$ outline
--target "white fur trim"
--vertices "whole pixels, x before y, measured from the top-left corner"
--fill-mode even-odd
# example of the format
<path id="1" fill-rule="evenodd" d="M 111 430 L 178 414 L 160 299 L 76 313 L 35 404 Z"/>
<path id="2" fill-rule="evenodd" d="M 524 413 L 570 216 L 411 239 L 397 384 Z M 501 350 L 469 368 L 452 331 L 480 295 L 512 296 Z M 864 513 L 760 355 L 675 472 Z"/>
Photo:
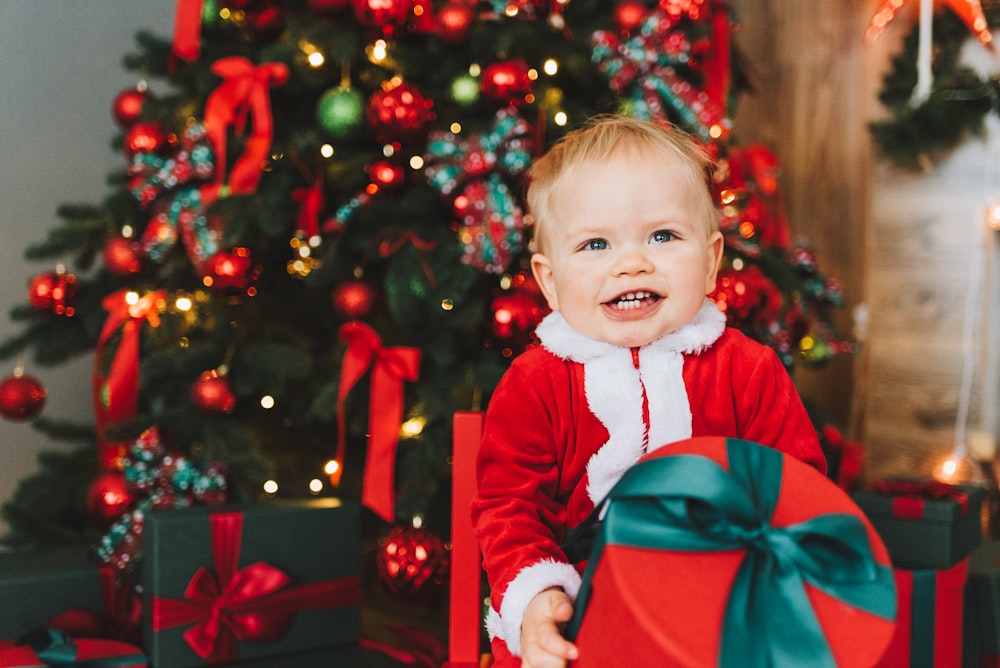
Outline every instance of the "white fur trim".
<path id="1" fill-rule="evenodd" d="M 581 584 L 581 577 L 575 568 L 567 563 L 547 559 L 535 563 L 521 570 L 518 574 L 508 585 L 503 597 L 503 601 L 499 614 L 491 607 L 486 620 L 486 627 L 491 639 L 495 637 L 501 638 L 514 656 L 521 656 L 520 636 L 522 623 L 526 607 L 537 594 L 551 587 L 561 587 L 571 599 L 575 600 Z"/>
<path id="2" fill-rule="evenodd" d="M 585 392 L 589 408 L 607 429 L 610 438 L 588 462 L 588 496 L 596 505 L 604 498 L 625 471 L 642 456 L 648 447 L 654 449 L 692 436 L 691 409 L 683 379 L 683 354 L 698 354 L 717 340 L 725 330 L 725 317 L 711 301 L 706 299 L 691 322 L 639 349 L 640 368 L 635 370 L 630 349 L 586 337 L 573 330 L 558 312 L 550 313 L 536 329 L 543 346 L 555 355 L 584 365 Z M 646 428 L 642 418 L 642 394 L 645 389 L 650 419 L 647 445 Z"/>

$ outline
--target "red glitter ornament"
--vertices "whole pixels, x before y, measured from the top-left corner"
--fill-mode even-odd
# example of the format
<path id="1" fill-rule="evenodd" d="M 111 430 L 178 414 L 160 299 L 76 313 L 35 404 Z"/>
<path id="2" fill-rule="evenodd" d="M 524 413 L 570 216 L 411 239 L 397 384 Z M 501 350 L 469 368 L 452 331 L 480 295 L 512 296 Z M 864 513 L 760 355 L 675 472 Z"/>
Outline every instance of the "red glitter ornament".
<path id="1" fill-rule="evenodd" d="M 201 411 L 207 414 L 227 414 L 232 412 L 236 404 L 236 397 L 232 390 L 230 383 L 226 375 L 221 373 L 217 370 L 210 370 L 202 373 L 192 387 L 190 396 L 193 404 Z"/>
<path id="2" fill-rule="evenodd" d="M 136 122 L 127 132 L 123 141 L 123 150 L 130 159 L 138 153 L 159 153 L 166 149 L 169 144 L 168 132 L 159 124 L 148 122 Z"/>
<path id="3" fill-rule="evenodd" d="M 530 77 L 530 69 L 525 61 L 518 59 L 512 59 L 492 64 L 483 71 L 480 84 L 481 90 L 486 98 L 497 104 L 518 106 L 525 103 L 525 98 L 532 90 L 532 81 Z"/>
<path id="4" fill-rule="evenodd" d="M 454 0 L 450 0 L 441 7 L 437 13 L 438 37 L 447 44 L 459 44 L 467 40 L 474 24 L 475 14 L 471 6 L 465 2 Z"/>
<path id="5" fill-rule="evenodd" d="M 249 249 L 242 247 L 237 247 L 227 251 L 220 251 L 209 257 L 205 264 L 205 274 L 202 281 L 206 286 L 223 293 L 236 293 L 245 291 L 249 294 L 254 294 L 253 284 L 259 276 L 259 267 L 254 264 Z"/>
<path id="6" fill-rule="evenodd" d="M 46 389 L 37 378 L 17 371 L 15 374 L 0 381 L 0 415 L 10 420 L 17 421 L 30 420 L 39 414 L 45 405 L 47 394 Z"/>
<path id="7" fill-rule="evenodd" d="M 102 258 L 105 266 L 110 273 L 119 276 L 126 276 L 137 273 L 142 269 L 142 254 L 138 243 L 134 240 L 119 236 L 112 238 L 106 243 L 102 253 Z"/>
<path id="8" fill-rule="evenodd" d="M 148 91 L 133 88 L 121 91 L 115 98 L 112 105 L 112 115 L 116 123 L 123 128 L 129 128 L 139 121 L 143 104 L 149 97 Z"/>
<path id="9" fill-rule="evenodd" d="M 78 283 L 75 275 L 60 271 L 42 273 L 34 277 L 29 284 L 28 291 L 28 299 L 30 304 L 34 309 L 59 315 L 71 316 L 75 314 L 75 301 L 78 291 Z"/>
<path id="10" fill-rule="evenodd" d="M 379 294 L 376 288 L 368 281 L 358 278 L 352 278 L 337 285 L 331 292 L 331 300 L 334 313 L 341 319 L 345 321 L 360 320 L 366 320 L 374 314 L 376 306 L 379 300 Z"/>
<path id="11" fill-rule="evenodd" d="M 377 568 L 380 581 L 391 594 L 407 599 L 424 601 L 433 599 L 441 593 L 449 568 L 449 556 L 441 538 L 425 528 L 395 527 L 380 542 L 377 557 Z"/>
<path id="12" fill-rule="evenodd" d="M 377 92 L 371 96 L 367 106 L 365 116 L 369 129 L 381 144 L 402 143 L 422 140 L 426 135 L 429 124 L 436 118 L 432 111 L 433 103 L 416 86 L 402 81 L 397 85 Z"/>
<path id="13" fill-rule="evenodd" d="M 355 17 L 363 27 L 375 30 L 383 37 L 388 39 L 398 35 L 405 27 L 410 17 L 413 4 L 412 0 L 352 0 Z"/>
<path id="14" fill-rule="evenodd" d="M 129 490 L 123 474 L 119 472 L 106 472 L 99 475 L 92 483 L 88 489 L 86 497 L 86 506 L 89 516 L 93 522 L 102 528 L 107 528 L 128 511 L 134 500 L 134 496 Z"/>

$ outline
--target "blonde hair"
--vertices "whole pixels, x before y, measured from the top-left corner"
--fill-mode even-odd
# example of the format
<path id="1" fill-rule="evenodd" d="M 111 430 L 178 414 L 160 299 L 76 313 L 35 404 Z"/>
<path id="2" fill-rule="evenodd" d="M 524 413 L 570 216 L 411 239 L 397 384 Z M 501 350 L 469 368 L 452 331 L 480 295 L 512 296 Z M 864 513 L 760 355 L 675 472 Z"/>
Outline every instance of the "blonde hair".
<path id="1" fill-rule="evenodd" d="M 675 127 L 620 115 L 601 115 L 592 118 L 584 125 L 568 133 L 533 164 L 526 173 L 527 185 L 526 201 L 533 230 L 535 251 L 542 252 L 542 235 L 549 213 L 550 204 L 564 183 L 570 182 L 581 167 L 588 163 L 607 161 L 618 152 L 627 151 L 658 155 L 664 159 L 674 161 L 682 167 L 692 187 L 698 189 L 702 202 L 707 236 L 718 230 L 719 215 L 710 186 L 710 173 L 715 163 L 699 141 Z"/>

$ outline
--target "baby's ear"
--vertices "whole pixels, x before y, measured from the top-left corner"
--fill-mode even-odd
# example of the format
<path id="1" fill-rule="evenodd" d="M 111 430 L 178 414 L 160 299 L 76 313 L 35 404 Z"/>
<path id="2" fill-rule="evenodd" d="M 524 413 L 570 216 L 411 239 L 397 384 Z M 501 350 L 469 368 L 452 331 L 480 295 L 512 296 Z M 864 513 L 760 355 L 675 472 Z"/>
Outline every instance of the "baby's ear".
<path id="1" fill-rule="evenodd" d="M 534 253 L 531 257 L 531 269 L 537 283 L 551 310 L 558 311 L 558 299 L 555 288 L 555 279 L 550 260 L 544 255 L 540 253 Z"/>
<path id="2" fill-rule="evenodd" d="M 708 258 L 706 282 L 706 294 L 713 292 L 716 288 L 716 283 L 718 271 L 723 257 L 724 249 L 724 239 L 721 232 L 715 231 L 709 236 L 707 250 Z"/>

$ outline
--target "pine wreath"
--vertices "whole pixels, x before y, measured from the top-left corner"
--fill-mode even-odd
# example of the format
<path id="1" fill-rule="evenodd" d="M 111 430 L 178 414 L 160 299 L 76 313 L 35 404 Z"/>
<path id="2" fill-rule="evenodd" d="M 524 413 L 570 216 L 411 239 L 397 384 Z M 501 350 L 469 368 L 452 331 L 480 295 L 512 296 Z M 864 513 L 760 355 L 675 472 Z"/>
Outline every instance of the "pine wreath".
<path id="1" fill-rule="evenodd" d="M 912 94 L 917 82 L 917 56 L 919 25 L 915 24 L 905 38 L 903 50 L 892 59 L 891 69 L 884 78 L 879 100 L 890 112 L 890 118 L 869 123 L 869 128 L 881 154 L 900 166 L 917 167 L 927 160 L 942 156 L 970 136 L 981 136 L 987 113 L 1000 113 L 1000 81 L 995 74 L 984 77 L 959 61 L 961 48 L 970 37 L 968 28 L 953 12 L 936 12 L 934 17 L 932 61 L 933 83 L 931 92 L 921 104 L 913 105 Z M 989 26 L 1000 26 L 1000 3 L 989 7 L 983 5 Z"/>

